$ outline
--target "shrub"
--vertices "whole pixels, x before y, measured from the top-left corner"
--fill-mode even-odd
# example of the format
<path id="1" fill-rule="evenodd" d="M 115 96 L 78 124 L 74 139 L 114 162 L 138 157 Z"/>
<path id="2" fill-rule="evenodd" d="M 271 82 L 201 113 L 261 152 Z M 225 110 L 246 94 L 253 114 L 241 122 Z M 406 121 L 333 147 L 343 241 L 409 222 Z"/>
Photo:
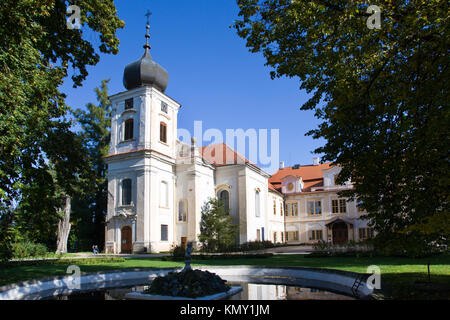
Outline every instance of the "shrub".
<path id="1" fill-rule="evenodd" d="M 217 252 L 224 253 L 239 252 L 243 252 L 261 250 L 269 248 L 272 248 L 276 246 L 270 241 L 250 241 L 239 245 L 237 244 L 229 244 L 225 245 L 225 244 L 221 245 L 215 250 L 213 250 L 209 247 L 202 246 L 202 247 L 201 251 L 206 252 Z"/>
<path id="2" fill-rule="evenodd" d="M 45 260 L 40 260 L 18 261 L 11 261 L 0 264 L 0 270 L 2 267 L 6 268 L 13 267 L 36 266 L 59 265 L 95 265 L 107 263 L 121 263 L 126 261 L 126 259 L 119 257 L 104 257 L 100 258 L 91 258 L 69 259 L 62 259 L 58 258 Z"/>
<path id="3" fill-rule="evenodd" d="M 274 244 L 270 241 L 250 241 L 241 245 L 241 251 L 249 251 L 260 250 L 274 247 Z"/>
<path id="4" fill-rule="evenodd" d="M 12 257 L 15 259 L 22 259 L 36 257 L 43 257 L 47 255 L 48 253 L 47 248 L 45 245 L 37 243 L 38 244 L 28 241 L 21 241 L 23 242 L 18 242 L 14 243 L 11 245 L 12 249 Z"/>
<path id="5" fill-rule="evenodd" d="M 210 255 L 206 255 L 202 254 L 198 255 L 194 255 L 193 258 L 195 260 L 211 260 L 220 259 L 218 260 L 227 259 L 243 259 L 241 258 L 249 259 L 253 259 L 268 258 L 273 256 L 273 253 L 253 254 L 242 253 L 240 254 L 230 254 Z"/>
<path id="6" fill-rule="evenodd" d="M 318 242 L 313 245 L 313 252 L 307 256 L 312 257 L 325 257 L 332 256 L 345 257 L 343 256 L 370 257 L 374 255 L 373 246 L 368 241 L 364 242 L 356 242 L 351 240 L 345 243 L 338 244 L 334 244 L 323 242 Z"/>
<path id="7" fill-rule="evenodd" d="M 185 257 L 185 249 L 183 246 L 179 245 L 173 247 L 171 251 L 170 250 L 171 255 L 174 259 L 175 260 L 183 260 Z"/>

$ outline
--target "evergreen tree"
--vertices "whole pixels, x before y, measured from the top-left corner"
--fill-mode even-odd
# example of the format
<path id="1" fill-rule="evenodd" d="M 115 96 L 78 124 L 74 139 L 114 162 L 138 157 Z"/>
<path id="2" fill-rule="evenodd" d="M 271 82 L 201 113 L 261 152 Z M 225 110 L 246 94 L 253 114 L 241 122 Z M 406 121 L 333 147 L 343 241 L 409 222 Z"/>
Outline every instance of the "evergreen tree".
<path id="1" fill-rule="evenodd" d="M 209 199 L 202 207 L 201 211 L 202 215 L 200 225 L 200 231 L 199 240 L 202 244 L 202 248 L 208 251 L 216 251 L 231 245 L 235 243 L 236 236 L 238 231 L 238 226 L 232 223 L 232 217 L 229 216 L 229 212 L 226 211 L 223 202 L 217 199 Z"/>
<path id="2" fill-rule="evenodd" d="M 77 234 L 76 240 L 78 249 L 89 249 L 93 244 L 97 244 L 101 248 L 104 242 L 105 220 L 107 209 L 107 203 L 108 189 L 106 175 L 107 171 L 107 167 L 102 158 L 108 154 L 110 138 L 111 114 L 111 104 L 108 98 L 108 88 L 107 84 L 110 80 L 103 80 L 100 87 L 95 88 L 98 104 L 88 103 L 86 106 L 86 111 L 79 109 L 75 110 L 75 116 L 81 126 L 80 136 L 87 156 L 89 165 L 86 182 L 84 185 L 83 192 L 75 199 L 72 207 L 73 211 L 74 223 Z"/>

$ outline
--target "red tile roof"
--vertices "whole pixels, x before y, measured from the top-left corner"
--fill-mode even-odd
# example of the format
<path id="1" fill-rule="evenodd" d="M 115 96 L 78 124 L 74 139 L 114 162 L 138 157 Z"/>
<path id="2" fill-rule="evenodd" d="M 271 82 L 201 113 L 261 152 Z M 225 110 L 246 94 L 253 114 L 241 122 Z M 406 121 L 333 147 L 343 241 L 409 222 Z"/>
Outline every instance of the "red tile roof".
<path id="1" fill-rule="evenodd" d="M 280 169 L 269 178 L 269 182 L 279 191 L 281 191 L 281 180 L 286 177 L 290 175 L 301 177 L 304 183 L 303 192 L 310 192 L 312 187 L 318 187 L 323 186 L 323 175 L 322 170 L 327 169 L 331 167 L 331 162 L 316 165 L 308 165 L 300 166 L 297 170 L 292 167 L 288 167 Z"/>
<path id="2" fill-rule="evenodd" d="M 276 191 L 277 192 L 281 192 L 278 190 L 269 182 L 268 185 L 269 190 Z"/>
<path id="3" fill-rule="evenodd" d="M 203 158 L 212 164 L 216 166 L 221 166 L 237 164 L 243 164 L 248 163 L 258 167 L 252 163 L 247 159 L 231 148 L 224 143 L 220 143 L 218 144 L 214 144 L 206 146 L 200 147 L 200 153 Z"/>

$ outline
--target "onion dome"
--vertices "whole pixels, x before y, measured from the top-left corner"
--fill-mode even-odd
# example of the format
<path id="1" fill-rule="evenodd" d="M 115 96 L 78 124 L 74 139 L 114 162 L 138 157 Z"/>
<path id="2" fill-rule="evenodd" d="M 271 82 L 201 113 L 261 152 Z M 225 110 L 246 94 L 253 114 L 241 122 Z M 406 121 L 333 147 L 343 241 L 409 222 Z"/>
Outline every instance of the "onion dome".
<path id="1" fill-rule="evenodd" d="M 123 81 L 124 87 L 128 90 L 143 86 L 153 86 L 163 92 L 166 90 L 169 79 L 169 75 L 167 71 L 157 63 L 153 59 L 150 54 L 151 47 L 148 42 L 150 37 L 149 32 L 149 20 L 147 20 L 146 33 L 146 44 L 143 46 L 145 50 L 144 55 L 138 60 L 127 65 L 124 70 Z M 147 17 L 151 16 L 148 12 Z"/>

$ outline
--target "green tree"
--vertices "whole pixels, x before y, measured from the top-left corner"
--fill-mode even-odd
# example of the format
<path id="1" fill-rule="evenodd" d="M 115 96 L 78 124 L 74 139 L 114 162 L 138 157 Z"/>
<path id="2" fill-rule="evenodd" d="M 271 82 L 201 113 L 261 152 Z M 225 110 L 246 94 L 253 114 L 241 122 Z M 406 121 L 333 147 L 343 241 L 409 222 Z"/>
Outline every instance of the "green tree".
<path id="1" fill-rule="evenodd" d="M 215 199 L 209 199 L 202 207 L 201 211 L 202 215 L 200 225 L 200 231 L 199 240 L 202 244 L 202 248 L 208 251 L 216 251 L 235 243 L 236 235 L 238 230 L 236 225 L 232 224 L 232 218 L 226 210 L 222 201 Z"/>
<path id="2" fill-rule="evenodd" d="M 326 144 L 314 151 L 324 154 L 323 160 L 331 161 L 343 167 L 336 182 L 341 183 L 350 179 L 354 184 L 353 190 L 341 193 L 344 197 L 357 198 L 368 212 L 368 217 L 379 233 L 379 239 L 409 239 L 409 249 L 413 238 L 419 246 L 437 241 L 448 241 L 448 228 L 435 228 L 437 221 L 448 221 L 449 217 L 449 115 L 448 95 L 449 89 L 449 34 L 448 2 L 443 0 L 423 1 L 377 1 L 381 11 L 381 29 L 369 29 L 366 23 L 372 13 L 367 13 L 368 1 L 238 0 L 240 18 L 233 24 L 239 36 L 245 39 L 251 52 L 262 52 L 269 66 L 273 67 L 272 78 L 281 76 L 298 77 L 301 81 L 301 88 L 311 94 L 311 98 L 301 106 L 301 110 L 314 110 L 316 117 L 323 121 L 318 128 L 309 132 L 314 138 L 325 138 Z"/>
<path id="3" fill-rule="evenodd" d="M 108 154 L 110 137 L 111 115 L 111 103 L 108 97 L 108 88 L 107 84 L 110 80 L 103 80 L 100 87 L 94 88 L 97 96 L 98 106 L 92 103 L 86 104 L 86 110 L 76 109 L 75 116 L 81 126 L 79 135 L 82 139 L 83 146 L 88 158 L 87 178 L 83 187 L 83 193 L 80 193 L 74 200 L 72 208 L 73 210 L 74 225 L 77 235 L 75 238 L 79 249 L 89 249 L 94 243 L 101 247 L 104 241 L 105 221 L 107 210 L 107 201 L 108 191 L 106 175 L 107 167 L 102 158 Z"/>
<path id="4" fill-rule="evenodd" d="M 117 16 L 116 9 L 112 0 L 5 0 L 0 2 L 0 89 L 0 209 L 10 208 L 22 198 L 23 189 L 42 179 L 46 182 L 51 180 L 48 176 L 51 163 L 60 169 L 66 159 L 61 159 L 65 148 L 71 148 L 70 144 L 59 145 L 55 148 L 47 148 L 55 132 L 62 132 L 62 137 L 68 137 L 67 122 L 64 118 L 69 108 L 65 105 L 64 96 L 58 88 L 68 74 L 68 69 L 73 68 L 72 80 L 75 86 L 80 86 L 87 75 L 87 66 L 97 64 L 99 60 L 99 53 L 117 53 L 119 41 L 116 36 L 116 30 L 123 27 L 124 23 Z M 78 5 L 81 10 L 82 29 L 68 29 L 66 23 L 66 10 L 69 5 Z M 85 38 L 86 34 L 99 36 L 98 50 Z M 10 228 L 15 219 L 5 219 L 2 224 L 8 220 Z M 61 158 L 60 163 L 47 161 L 52 158 L 56 159 Z M 0 219 L 7 217 L 8 213 L 0 213 Z M 4 240 L 4 234 L 0 234 L 0 242 Z"/>
<path id="5" fill-rule="evenodd" d="M 38 243 L 43 243 L 50 248 L 57 248 L 59 252 L 67 252 L 67 240 L 70 230 L 70 213 L 71 199 L 82 191 L 86 174 L 86 168 L 88 164 L 88 158 L 79 137 L 65 127 L 54 131 L 48 138 L 47 142 L 43 149 L 47 157 L 46 169 L 39 167 L 30 169 L 25 175 L 27 179 L 21 189 L 21 198 L 18 207 L 15 211 L 14 222 L 14 227 L 23 235 L 24 239 Z"/>

